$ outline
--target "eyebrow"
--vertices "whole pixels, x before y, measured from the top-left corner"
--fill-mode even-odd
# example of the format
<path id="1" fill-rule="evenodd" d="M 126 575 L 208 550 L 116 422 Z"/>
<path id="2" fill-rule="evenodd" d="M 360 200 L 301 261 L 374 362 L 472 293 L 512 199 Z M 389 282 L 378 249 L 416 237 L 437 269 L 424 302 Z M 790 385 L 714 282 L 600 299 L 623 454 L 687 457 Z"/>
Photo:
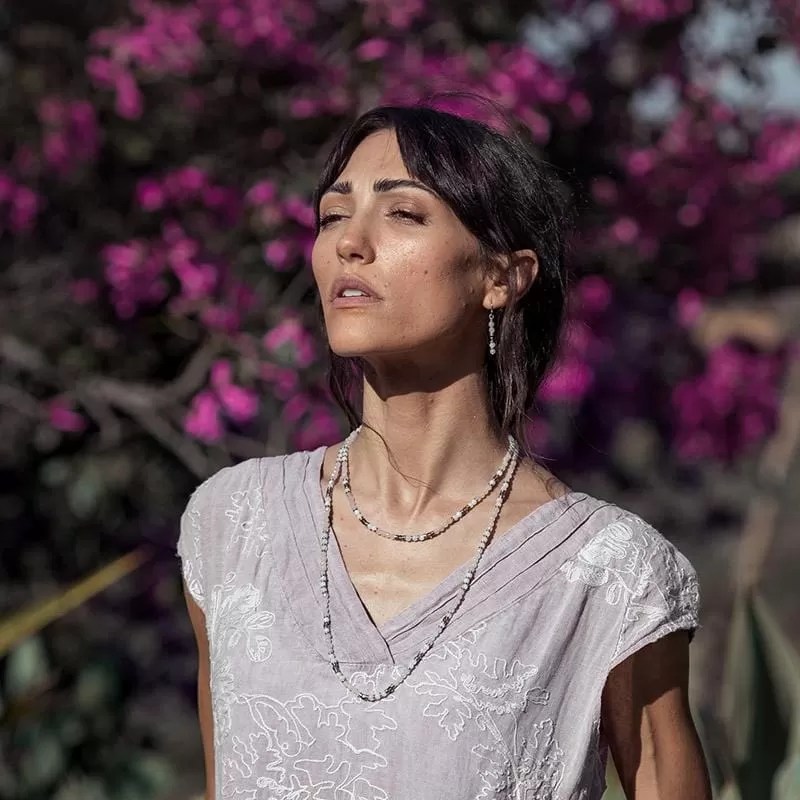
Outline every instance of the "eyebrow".
<path id="1" fill-rule="evenodd" d="M 372 188 L 375 193 L 385 193 L 393 191 L 397 189 L 408 188 L 421 190 L 436 196 L 436 193 L 423 183 L 412 179 L 390 179 L 384 178 L 375 181 Z M 346 195 L 351 194 L 353 189 L 351 181 L 337 181 L 326 190 L 325 194 L 333 193 Z"/>

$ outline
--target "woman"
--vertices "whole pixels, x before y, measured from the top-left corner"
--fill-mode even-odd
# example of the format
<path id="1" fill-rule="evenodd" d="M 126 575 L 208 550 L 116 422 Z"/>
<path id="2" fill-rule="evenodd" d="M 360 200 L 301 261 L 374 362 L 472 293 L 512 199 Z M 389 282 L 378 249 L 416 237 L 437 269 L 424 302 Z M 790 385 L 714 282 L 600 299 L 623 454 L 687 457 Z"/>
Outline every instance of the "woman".
<path id="1" fill-rule="evenodd" d="M 710 797 L 705 767 L 687 704 L 688 644 L 697 623 L 698 585 L 690 563 L 653 529 L 632 513 L 566 487 L 520 451 L 526 412 L 554 354 L 562 321 L 565 295 L 563 210 L 557 186 L 521 141 L 478 123 L 429 108 L 380 108 L 364 114 L 341 136 L 324 169 L 317 194 L 318 232 L 312 258 L 332 359 L 332 388 L 357 425 L 340 446 L 245 462 L 217 473 L 197 488 L 183 516 L 180 541 L 187 600 L 199 647 L 198 693 L 209 797 L 405 800 L 488 798 L 600 798 L 609 748 L 629 799 L 700 800 Z"/>

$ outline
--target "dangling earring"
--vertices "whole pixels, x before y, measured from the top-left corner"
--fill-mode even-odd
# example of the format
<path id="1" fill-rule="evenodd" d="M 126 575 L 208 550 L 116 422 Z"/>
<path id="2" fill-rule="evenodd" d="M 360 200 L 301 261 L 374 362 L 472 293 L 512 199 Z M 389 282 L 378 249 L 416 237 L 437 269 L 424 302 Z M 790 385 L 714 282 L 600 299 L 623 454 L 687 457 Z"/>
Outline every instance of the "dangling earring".
<path id="1" fill-rule="evenodd" d="M 495 324 L 495 313 L 494 308 L 490 308 L 488 325 L 489 331 L 489 352 L 492 357 L 496 354 Z"/>

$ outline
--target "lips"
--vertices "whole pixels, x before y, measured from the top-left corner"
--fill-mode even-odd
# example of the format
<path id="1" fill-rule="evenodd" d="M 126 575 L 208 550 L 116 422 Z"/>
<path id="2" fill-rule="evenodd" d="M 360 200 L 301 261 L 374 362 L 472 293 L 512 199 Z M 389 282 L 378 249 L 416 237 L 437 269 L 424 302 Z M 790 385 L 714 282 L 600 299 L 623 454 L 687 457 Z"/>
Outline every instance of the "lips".
<path id="1" fill-rule="evenodd" d="M 331 287 L 330 300 L 339 304 L 343 301 L 375 301 L 381 299 L 377 292 L 367 282 L 360 278 L 353 275 L 343 275 L 335 279 Z"/>

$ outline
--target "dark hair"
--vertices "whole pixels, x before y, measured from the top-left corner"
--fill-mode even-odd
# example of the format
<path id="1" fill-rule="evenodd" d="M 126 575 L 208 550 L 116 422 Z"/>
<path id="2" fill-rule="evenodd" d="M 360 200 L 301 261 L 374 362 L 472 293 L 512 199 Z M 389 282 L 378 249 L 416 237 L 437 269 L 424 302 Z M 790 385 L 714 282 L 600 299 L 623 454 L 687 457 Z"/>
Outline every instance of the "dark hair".
<path id="1" fill-rule="evenodd" d="M 564 188 L 518 132 L 499 132 L 485 123 L 422 105 L 410 106 L 383 106 L 367 111 L 341 133 L 324 166 L 314 197 L 318 224 L 320 199 L 343 171 L 357 146 L 372 133 L 388 130 L 395 132 L 403 162 L 410 175 L 432 188 L 480 243 L 481 255 L 488 259 L 530 247 L 538 256 L 540 270 L 530 290 L 520 293 L 513 275 L 509 274 L 510 298 L 506 308 L 500 310 L 497 327 L 497 354 L 485 361 L 494 424 L 503 435 L 513 434 L 524 447 L 526 422 L 536 394 L 556 354 L 565 315 L 567 280 L 565 261 L 565 240 L 569 218 Z M 363 365 L 360 359 L 341 357 L 330 351 L 329 387 L 353 427 L 360 423 Z"/>

